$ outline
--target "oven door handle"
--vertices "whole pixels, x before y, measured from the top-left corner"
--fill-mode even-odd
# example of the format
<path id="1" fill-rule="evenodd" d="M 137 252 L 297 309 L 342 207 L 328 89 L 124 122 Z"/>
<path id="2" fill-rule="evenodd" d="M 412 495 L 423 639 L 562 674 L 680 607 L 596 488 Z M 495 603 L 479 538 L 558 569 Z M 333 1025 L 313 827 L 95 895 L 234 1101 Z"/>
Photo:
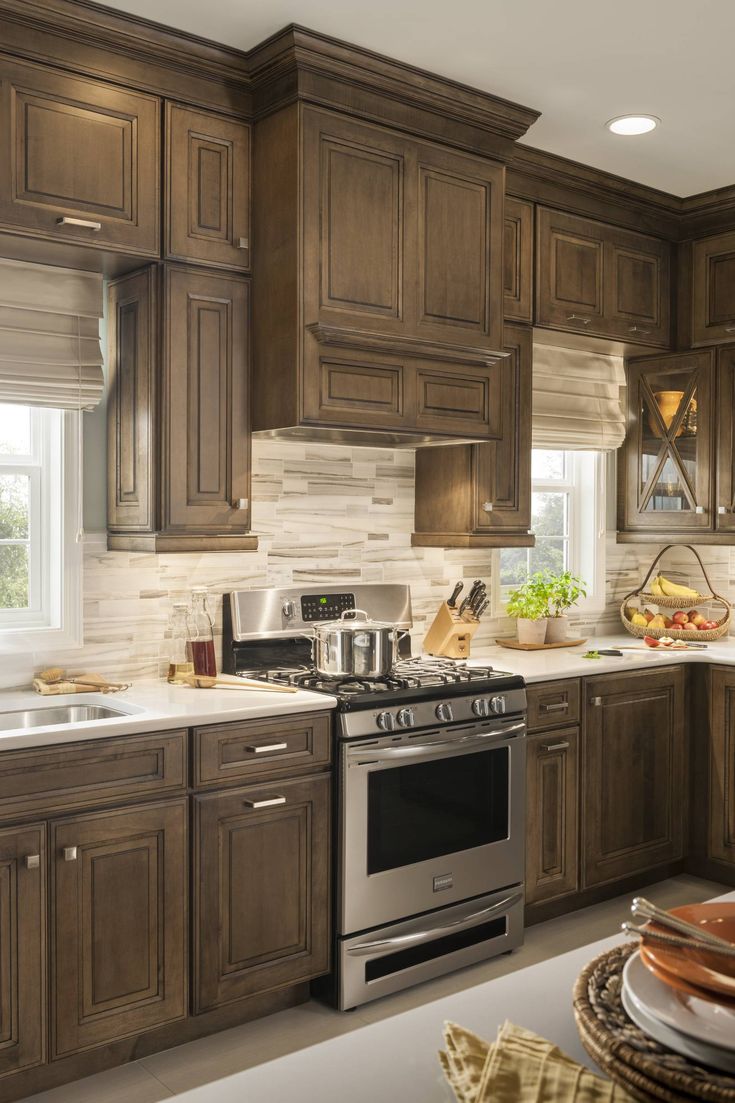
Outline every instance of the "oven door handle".
<path id="1" fill-rule="evenodd" d="M 502 741 L 511 735 L 525 731 L 525 721 L 519 721 L 485 732 L 478 732 L 453 740 L 444 740 L 431 743 L 410 745 L 405 747 L 361 748 L 347 749 L 348 766 L 358 766 L 399 759 L 412 758 L 416 759 L 446 756 L 447 751 L 463 751 L 477 747 L 487 746 L 489 741 Z"/>
<path id="2" fill-rule="evenodd" d="M 430 929 L 389 938 L 360 943 L 347 949 L 348 954 L 354 956 L 376 956 L 429 941 L 448 932 L 460 931 L 489 916 L 505 913 L 523 900 L 523 892 L 517 892 L 489 906 L 462 918 L 446 924 L 440 924 Z"/>

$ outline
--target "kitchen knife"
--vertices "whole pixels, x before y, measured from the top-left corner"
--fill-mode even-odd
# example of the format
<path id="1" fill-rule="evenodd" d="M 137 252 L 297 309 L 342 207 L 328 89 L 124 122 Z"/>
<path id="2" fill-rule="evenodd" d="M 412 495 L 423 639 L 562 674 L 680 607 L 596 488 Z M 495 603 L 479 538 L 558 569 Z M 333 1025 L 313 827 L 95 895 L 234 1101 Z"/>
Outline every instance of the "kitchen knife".
<path id="1" fill-rule="evenodd" d="M 476 579 L 473 583 L 468 596 L 468 604 L 472 605 L 475 599 L 483 584 L 480 579 Z"/>
<path id="2" fill-rule="evenodd" d="M 459 607 L 458 614 L 461 619 L 466 619 L 465 615 L 469 610 L 469 605 L 470 599 L 469 594 L 463 601 Z"/>
<path id="3" fill-rule="evenodd" d="M 489 598 L 486 598 L 484 602 L 480 606 L 475 615 L 477 620 L 479 621 L 483 614 L 484 614 L 490 603 Z"/>
<path id="4" fill-rule="evenodd" d="M 478 611 L 485 601 L 487 597 L 487 590 L 485 585 L 481 584 L 476 593 L 470 600 L 470 607 L 474 615 L 477 616 Z"/>
<path id="5" fill-rule="evenodd" d="M 457 582 L 451 595 L 446 604 L 451 608 L 455 608 L 457 599 L 463 588 L 463 583 L 461 580 Z"/>

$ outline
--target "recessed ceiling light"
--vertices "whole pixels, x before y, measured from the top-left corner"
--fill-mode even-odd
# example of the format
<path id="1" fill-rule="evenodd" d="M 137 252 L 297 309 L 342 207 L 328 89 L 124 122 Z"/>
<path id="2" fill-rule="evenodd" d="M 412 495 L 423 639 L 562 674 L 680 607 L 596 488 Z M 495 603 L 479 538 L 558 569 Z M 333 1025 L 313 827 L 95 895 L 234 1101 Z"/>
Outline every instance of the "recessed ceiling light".
<path id="1" fill-rule="evenodd" d="M 643 134 L 652 131 L 660 123 L 660 119 L 651 115 L 626 115 L 614 118 L 610 120 L 605 124 L 608 129 L 615 134 L 629 136 Z"/>

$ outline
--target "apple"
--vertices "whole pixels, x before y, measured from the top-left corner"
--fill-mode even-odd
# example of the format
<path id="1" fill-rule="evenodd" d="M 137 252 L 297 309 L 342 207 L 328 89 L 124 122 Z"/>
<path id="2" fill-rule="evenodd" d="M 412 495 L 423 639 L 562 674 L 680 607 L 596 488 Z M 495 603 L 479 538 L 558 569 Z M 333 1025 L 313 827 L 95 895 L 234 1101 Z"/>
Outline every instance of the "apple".
<path id="1" fill-rule="evenodd" d="M 676 611 L 673 615 L 672 619 L 675 624 L 683 626 L 687 624 L 688 620 L 688 614 L 683 611 Z"/>
<path id="2" fill-rule="evenodd" d="M 700 625 L 699 628 L 700 631 L 706 631 L 714 629 L 718 627 L 717 622 L 709 620 Z"/>
<path id="3" fill-rule="evenodd" d="M 692 621 L 694 617 L 697 613 L 698 612 L 696 609 L 692 609 L 687 612 L 686 615 L 688 621 Z"/>
<path id="4" fill-rule="evenodd" d="M 690 622 L 700 628 L 706 623 L 706 618 L 699 611 L 695 611 L 695 613 L 690 616 Z"/>
<path id="5" fill-rule="evenodd" d="M 659 647 L 659 640 L 655 638 L 648 636 L 644 636 L 644 644 L 650 647 Z"/>

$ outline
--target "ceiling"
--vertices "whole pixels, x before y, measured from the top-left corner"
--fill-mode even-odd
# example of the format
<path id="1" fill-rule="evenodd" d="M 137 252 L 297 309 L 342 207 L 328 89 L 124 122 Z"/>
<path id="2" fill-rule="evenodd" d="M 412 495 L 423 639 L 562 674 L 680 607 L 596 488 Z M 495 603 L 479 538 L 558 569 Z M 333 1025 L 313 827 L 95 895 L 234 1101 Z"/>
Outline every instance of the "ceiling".
<path id="1" fill-rule="evenodd" d="M 543 111 L 524 139 L 529 144 L 683 197 L 735 183 L 735 141 L 733 136 L 735 7 L 729 0 L 625 0 L 604 4 L 581 0 L 375 0 L 260 0 L 108 0 L 109 6 L 245 50 L 292 22 L 401 60 Z M 621 137 L 609 133 L 603 123 L 616 115 L 641 112 L 661 118 L 661 126 L 647 136 Z"/>

